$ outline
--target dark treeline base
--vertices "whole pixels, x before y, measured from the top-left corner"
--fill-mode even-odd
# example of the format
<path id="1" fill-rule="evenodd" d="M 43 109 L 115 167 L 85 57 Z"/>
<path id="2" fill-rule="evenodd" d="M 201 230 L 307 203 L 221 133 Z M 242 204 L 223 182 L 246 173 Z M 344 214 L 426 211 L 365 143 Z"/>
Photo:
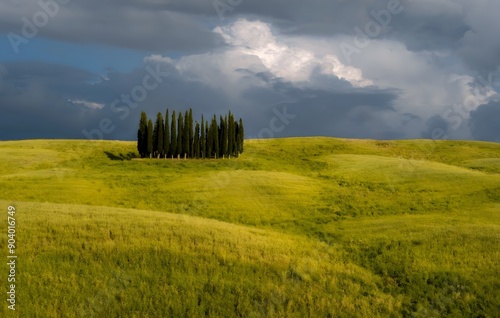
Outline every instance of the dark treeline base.
<path id="1" fill-rule="evenodd" d="M 209 125 L 202 115 L 201 124 L 197 121 L 193 124 L 192 108 L 183 115 L 180 111 L 177 116 L 174 110 L 170 117 L 168 108 L 166 111 L 165 121 L 161 112 L 158 113 L 154 125 L 152 120 L 148 118 L 145 112 L 141 113 L 138 132 L 138 143 L 137 148 L 139 153 L 142 158 L 156 158 L 160 159 L 167 158 L 193 158 L 197 159 L 210 158 L 226 158 L 237 157 L 243 152 L 244 136 L 243 123 L 241 117 L 237 123 L 231 112 L 224 116 L 220 115 L 218 124 L 216 115 L 214 115 Z M 169 124 L 169 117 L 171 120 Z"/>

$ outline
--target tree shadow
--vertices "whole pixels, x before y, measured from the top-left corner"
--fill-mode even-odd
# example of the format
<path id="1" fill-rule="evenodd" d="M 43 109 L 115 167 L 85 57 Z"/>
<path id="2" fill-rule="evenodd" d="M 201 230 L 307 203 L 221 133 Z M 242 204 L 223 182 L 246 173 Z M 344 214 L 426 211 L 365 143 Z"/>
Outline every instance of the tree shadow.
<path id="1" fill-rule="evenodd" d="M 115 161 L 121 161 L 130 160 L 139 156 L 133 152 L 129 152 L 125 154 L 121 153 L 117 154 L 119 155 L 106 151 L 104 152 L 109 159 Z"/>

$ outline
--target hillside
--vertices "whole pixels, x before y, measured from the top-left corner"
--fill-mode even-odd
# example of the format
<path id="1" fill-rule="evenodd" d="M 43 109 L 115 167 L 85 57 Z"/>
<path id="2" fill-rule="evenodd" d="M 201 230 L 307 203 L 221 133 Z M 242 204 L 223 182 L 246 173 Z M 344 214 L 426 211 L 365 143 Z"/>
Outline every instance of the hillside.
<path id="1" fill-rule="evenodd" d="M 155 160 L 136 158 L 136 143 L 115 141 L 37 140 L 0 142 L 0 205 L 5 212 L 10 204 L 16 205 L 19 274 L 18 304 L 20 316 L 78 317 L 85 313 L 89 317 L 121 316 L 140 317 L 387 317 L 496 316 L 500 303 L 500 250 L 500 145 L 493 143 L 454 141 L 380 141 L 325 138 L 288 138 L 245 141 L 245 151 L 240 158 L 228 160 Z M 0 279 L 6 283 L 7 270 L 1 270 Z M 5 238 L 0 241 L 0 250 L 7 251 Z M 2 317 L 13 314 L 3 305 Z"/>

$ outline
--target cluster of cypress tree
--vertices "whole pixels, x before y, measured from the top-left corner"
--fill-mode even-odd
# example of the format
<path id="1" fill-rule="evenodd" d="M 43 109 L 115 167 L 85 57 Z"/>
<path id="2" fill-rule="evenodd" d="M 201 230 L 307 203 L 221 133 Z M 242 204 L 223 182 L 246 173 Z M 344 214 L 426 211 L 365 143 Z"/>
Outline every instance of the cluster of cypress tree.
<path id="1" fill-rule="evenodd" d="M 201 124 L 197 121 L 193 124 L 192 108 L 183 115 L 180 111 L 177 116 L 174 110 L 170 116 L 168 108 L 166 111 L 165 120 L 161 112 L 158 113 L 155 122 L 148 118 L 146 113 L 142 111 L 139 123 L 137 149 L 142 158 L 208 158 L 226 158 L 237 157 L 244 151 L 244 131 L 242 119 L 237 122 L 231 112 L 224 116 L 220 115 L 219 124 L 215 114 L 210 123 L 204 119 L 203 114 L 201 120 Z"/>

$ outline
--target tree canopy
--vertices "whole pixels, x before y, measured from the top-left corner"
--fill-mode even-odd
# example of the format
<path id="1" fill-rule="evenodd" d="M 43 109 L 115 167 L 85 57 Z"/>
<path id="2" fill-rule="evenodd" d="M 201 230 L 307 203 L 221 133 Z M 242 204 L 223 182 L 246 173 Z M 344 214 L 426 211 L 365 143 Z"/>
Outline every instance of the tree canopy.
<path id="1" fill-rule="evenodd" d="M 219 115 L 219 122 L 215 114 L 210 122 L 206 121 L 203 115 L 200 122 L 196 121 L 194 124 L 192 109 L 184 113 L 180 112 L 172 111 L 170 116 L 170 112 L 167 108 L 164 118 L 161 112 L 157 114 L 155 122 L 148 118 L 146 113 L 142 112 L 140 117 L 137 138 L 137 148 L 139 153 L 142 158 L 191 158 L 195 159 L 216 158 L 214 159 L 237 157 L 243 152 L 244 135 L 242 118 L 236 121 L 231 111 L 226 115 Z"/>

